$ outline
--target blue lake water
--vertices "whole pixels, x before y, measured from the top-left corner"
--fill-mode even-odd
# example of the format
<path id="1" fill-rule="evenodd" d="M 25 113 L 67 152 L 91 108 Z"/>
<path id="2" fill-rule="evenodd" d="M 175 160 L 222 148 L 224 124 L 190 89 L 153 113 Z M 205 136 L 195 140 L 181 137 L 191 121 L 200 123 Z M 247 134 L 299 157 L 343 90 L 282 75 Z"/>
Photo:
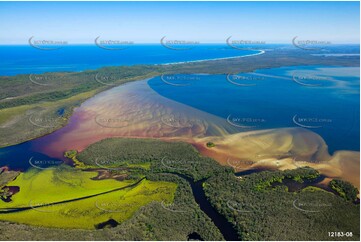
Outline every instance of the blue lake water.
<path id="1" fill-rule="evenodd" d="M 330 153 L 336 150 L 359 150 L 359 118 L 360 114 L 359 107 L 359 87 L 360 80 L 358 67 L 348 67 L 298 66 L 258 70 L 253 73 L 234 75 L 172 75 L 153 78 L 148 82 L 151 88 L 161 95 L 168 98 L 229 120 L 231 124 L 242 127 L 245 131 L 251 130 L 286 127 L 301 127 L 306 128 L 321 135 L 329 146 Z"/>
<path id="2" fill-rule="evenodd" d="M 46 72 L 63 71 L 76 71 L 91 70 L 106 66 L 132 65 L 141 64 L 162 64 L 192 61 L 240 56 L 242 56 L 259 53 L 259 51 L 243 50 L 234 49 L 224 44 L 210 45 L 199 45 L 191 49 L 179 50 L 168 49 L 159 44 L 143 45 L 138 44 L 123 50 L 105 50 L 94 45 L 75 45 L 65 46 L 60 49 L 48 51 L 40 50 L 29 45 L 17 46 L 0 46 L 0 75 L 33 74 L 38 74 Z"/>
<path id="3" fill-rule="evenodd" d="M 32 147 L 32 141 L 28 141 L 23 143 L 16 145 L 3 148 L 0 149 L 0 166 L 7 166 L 11 169 L 20 170 L 24 171 L 32 166 L 35 167 L 45 168 L 50 167 L 55 164 L 59 164 L 63 162 L 58 159 L 54 159 L 46 155 L 33 150 Z M 43 164 L 37 164 L 36 160 L 37 161 L 42 161 Z"/>

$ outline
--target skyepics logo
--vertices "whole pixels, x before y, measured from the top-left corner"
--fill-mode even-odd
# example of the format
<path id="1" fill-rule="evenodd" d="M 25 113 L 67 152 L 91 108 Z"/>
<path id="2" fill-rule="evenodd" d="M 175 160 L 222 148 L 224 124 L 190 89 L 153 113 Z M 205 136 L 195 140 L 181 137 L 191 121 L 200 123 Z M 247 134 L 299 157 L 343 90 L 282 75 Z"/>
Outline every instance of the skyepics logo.
<path id="1" fill-rule="evenodd" d="M 331 44 L 331 42 L 329 41 L 311 40 L 300 40 L 297 35 L 292 40 L 292 44 L 296 47 L 303 50 L 308 50 L 312 51 L 312 50 L 316 51 L 317 50 L 321 50 L 325 48 L 326 46 Z"/>
<path id="2" fill-rule="evenodd" d="M 202 120 L 189 118 L 180 114 L 167 114 L 161 116 L 161 122 L 166 125 L 170 127 L 177 128 L 191 128 L 197 125 L 203 125 L 203 122 L 201 121 Z"/>
<path id="3" fill-rule="evenodd" d="M 107 115 L 109 114 L 103 115 L 103 114 L 101 115 L 97 115 L 95 118 L 95 122 L 100 126 L 106 128 L 122 128 L 127 127 L 130 123 L 130 122 L 127 117 L 120 115 Z"/>
<path id="4" fill-rule="evenodd" d="M 227 81 L 231 83 L 232 84 L 239 86 L 254 86 L 258 84 L 256 82 L 261 80 L 265 80 L 265 77 L 261 76 L 259 76 L 247 73 L 243 73 L 245 74 L 236 74 L 238 75 L 232 74 L 228 74 L 226 77 Z"/>
<path id="5" fill-rule="evenodd" d="M 168 40 L 167 41 L 166 36 L 165 36 L 161 38 L 160 43 L 163 47 L 167 48 L 167 49 L 180 51 L 181 50 L 189 50 L 194 48 L 195 46 L 201 44 L 197 41 L 183 40 Z"/>
<path id="6" fill-rule="evenodd" d="M 328 126 L 333 123 L 332 122 L 333 120 L 329 118 L 310 117 L 305 116 L 301 117 L 298 116 L 298 114 L 295 114 L 292 119 L 294 124 L 295 124 L 298 126 L 305 128 L 314 129 L 321 128 L 325 126 Z"/>
<path id="7" fill-rule="evenodd" d="M 189 75 L 166 75 L 164 74 L 160 76 L 161 81 L 166 84 L 174 86 L 187 86 L 191 85 L 194 81 L 202 79 L 199 77 L 201 76 Z"/>
<path id="8" fill-rule="evenodd" d="M 95 76 L 95 81 L 103 85 L 109 86 L 113 86 L 116 85 L 116 80 L 117 82 L 120 78 L 119 73 L 97 73 Z"/>
<path id="9" fill-rule="evenodd" d="M 226 120 L 231 125 L 236 127 L 241 128 L 247 129 L 254 128 L 258 127 L 266 122 L 267 121 L 263 118 L 242 117 L 231 115 L 233 114 L 229 114 Z"/>
<path id="10" fill-rule="evenodd" d="M 166 210 L 171 211 L 169 212 L 180 213 L 185 213 L 190 212 L 189 208 L 185 208 L 185 206 L 180 204 L 173 203 L 169 203 L 165 201 L 163 201 L 160 203 L 162 207 Z"/>
<path id="11" fill-rule="evenodd" d="M 236 169 L 238 169 L 248 167 L 253 165 L 257 162 L 250 160 L 236 160 L 228 158 L 227 160 L 227 164 L 232 167 Z"/>
<path id="12" fill-rule="evenodd" d="M 37 85 L 44 86 L 51 86 L 55 84 L 53 83 L 51 83 L 55 80 L 55 76 L 51 75 L 41 74 L 30 74 L 29 76 L 29 80 L 33 83 Z"/>
<path id="13" fill-rule="evenodd" d="M 241 50 L 254 50 L 259 49 L 259 45 L 265 45 L 266 43 L 265 41 L 253 40 L 232 40 L 232 36 L 229 36 L 226 40 L 227 45 L 232 48 L 234 49 Z"/>
<path id="14" fill-rule="evenodd" d="M 61 203 L 55 203 L 57 202 L 52 203 L 41 201 L 34 200 L 30 200 L 29 203 L 29 207 L 30 207 L 34 210 L 39 211 L 37 212 L 52 213 L 57 212 L 60 210 L 65 207 L 65 205 Z"/>
<path id="15" fill-rule="evenodd" d="M 132 204 L 125 203 L 124 201 L 118 200 L 113 201 L 109 200 L 102 200 L 100 199 L 95 201 L 95 207 L 100 210 L 103 211 L 110 213 L 124 213 L 131 209 L 132 208 Z"/>
<path id="16" fill-rule="evenodd" d="M 83 178 L 80 170 L 77 170 L 71 167 L 69 167 L 63 168 L 62 166 L 58 166 L 60 167 L 54 172 L 55 176 L 55 179 L 59 182 L 60 182 L 70 185 L 68 186 L 77 187 L 82 186 L 83 182 Z"/>
<path id="17" fill-rule="evenodd" d="M 332 207 L 332 204 L 329 202 L 320 200 L 316 200 L 308 198 L 303 198 L 301 199 L 297 199 L 293 201 L 293 207 L 298 210 L 304 212 L 308 213 L 312 213 L 321 212 Z"/>
<path id="18" fill-rule="evenodd" d="M 115 157 L 111 155 L 103 157 L 99 157 L 95 158 L 94 162 L 98 167 L 109 170 L 124 170 L 124 167 L 122 167 L 121 163 L 115 159 Z"/>
<path id="19" fill-rule="evenodd" d="M 258 158 L 269 159 L 269 158 L 276 159 L 280 159 L 289 158 L 293 156 L 293 155 L 292 151 L 286 151 L 288 152 L 283 152 L 277 153 L 279 152 L 271 153 L 262 153 L 256 154 L 257 159 Z"/>
<path id="20" fill-rule="evenodd" d="M 112 50 L 116 51 L 123 50 L 127 49 L 135 43 L 133 41 L 117 40 L 109 40 L 111 39 L 104 40 L 106 39 L 102 40 L 99 35 L 98 37 L 96 37 L 94 41 L 96 46 L 102 49 L 107 50 Z"/>
<path id="21" fill-rule="evenodd" d="M 163 157 L 161 161 L 161 164 L 166 168 L 173 170 L 188 170 L 199 164 L 199 163 L 200 162 L 186 159 L 172 159 L 165 157 Z"/>
<path id="22" fill-rule="evenodd" d="M 321 83 L 330 79 L 326 77 L 317 76 L 313 75 L 307 75 L 299 73 L 294 72 L 292 75 L 292 80 L 296 83 L 303 86 L 314 87 L 318 87 L 324 85 Z"/>
<path id="23" fill-rule="evenodd" d="M 326 165 L 327 163 L 327 161 L 311 160 L 312 161 L 301 160 L 297 160 L 297 158 L 293 158 L 293 163 L 296 167 L 300 168 L 309 166 L 310 164 L 314 164 L 316 165 L 325 163 Z"/>
<path id="24" fill-rule="evenodd" d="M 228 208 L 234 211 L 236 211 L 240 213 L 251 213 L 253 209 L 252 208 L 249 204 L 247 204 L 233 200 L 228 200 L 226 204 Z"/>
<path id="25" fill-rule="evenodd" d="M 55 169 L 55 167 L 60 165 L 64 163 L 65 162 L 61 160 L 51 159 L 42 159 L 31 157 L 28 162 L 32 167 L 43 170 L 50 169 Z"/>
<path id="26" fill-rule="evenodd" d="M 270 166 L 274 166 L 279 167 L 285 164 L 284 159 L 287 159 L 292 158 L 291 152 L 287 152 L 281 153 L 276 152 L 272 153 L 259 153 L 255 154 L 256 159 L 260 161 L 257 162 L 257 164 L 261 166 L 265 166 L 269 167 Z M 269 148 L 272 145 L 268 145 Z M 269 149 L 266 149 L 266 151 L 269 151 Z M 285 163 L 288 164 L 288 163 L 289 162 Z"/>
<path id="27" fill-rule="evenodd" d="M 47 51 L 58 50 L 62 48 L 66 45 L 68 45 L 68 42 L 63 40 L 58 40 L 40 39 L 36 40 L 34 36 L 31 36 L 28 41 L 29 45 L 36 49 L 43 50 Z"/>
<path id="28" fill-rule="evenodd" d="M 52 128 L 57 127 L 61 125 L 63 121 L 63 117 L 62 115 L 54 114 L 52 115 L 48 113 L 42 112 L 36 112 L 34 113 L 33 113 L 29 116 L 28 121 L 33 125 L 38 127 L 47 128 Z"/>

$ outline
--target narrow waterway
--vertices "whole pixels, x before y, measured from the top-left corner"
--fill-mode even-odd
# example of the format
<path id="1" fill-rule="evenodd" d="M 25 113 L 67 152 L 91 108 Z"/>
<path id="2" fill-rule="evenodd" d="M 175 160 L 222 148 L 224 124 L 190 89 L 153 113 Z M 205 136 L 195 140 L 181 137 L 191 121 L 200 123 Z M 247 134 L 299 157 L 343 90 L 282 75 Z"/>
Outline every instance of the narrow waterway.
<path id="1" fill-rule="evenodd" d="M 203 179 L 199 181 L 195 182 L 189 177 L 181 174 L 175 173 L 170 173 L 180 177 L 187 181 L 190 185 L 195 199 L 200 208 L 213 222 L 218 229 L 219 229 L 225 240 L 230 241 L 240 241 L 241 239 L 234 227 L 232 223 L 228 221 L 225 217 L 216 211 L 208 200 L 203 189 L 202 185 L 206 179 Z"/>

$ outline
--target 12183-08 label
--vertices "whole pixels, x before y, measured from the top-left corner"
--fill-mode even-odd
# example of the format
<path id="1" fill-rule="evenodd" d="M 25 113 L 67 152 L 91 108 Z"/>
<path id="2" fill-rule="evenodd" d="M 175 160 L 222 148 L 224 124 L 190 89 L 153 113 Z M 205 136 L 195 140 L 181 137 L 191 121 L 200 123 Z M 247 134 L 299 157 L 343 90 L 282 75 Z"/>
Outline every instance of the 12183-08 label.
<path id="1" fill-rule="evenodd" d="M 331 237 L 352 237 L 353 235 L 353 233 L 351 232 L 328 232 L 328 236 Z"/>

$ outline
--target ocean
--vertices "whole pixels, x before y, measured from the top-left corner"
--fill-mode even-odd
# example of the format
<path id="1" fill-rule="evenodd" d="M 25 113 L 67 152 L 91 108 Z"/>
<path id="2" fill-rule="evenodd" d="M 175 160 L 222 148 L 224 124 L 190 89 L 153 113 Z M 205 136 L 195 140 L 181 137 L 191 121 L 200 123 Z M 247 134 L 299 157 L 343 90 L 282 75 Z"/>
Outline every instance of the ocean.
<path id="1" fill-rule="evenodd" d="M 0 76 L 22 74 L 40 74 L 46 72 L 78 71 L 91 70 L 106 66 L 135 65 L 142 64 L 146 65 L 155 64 L 164 64 L 215 59 L 250 55 L 260 53 L 260 51 L 254 50 L 240 50 L 229 47 L 225 44 L 205 45 L 194 46 L 192 49 L 178 49 L 180 50 L 169 49 L 159 44 L 137 44 L 128 48 L 119 50 L 107 50 L 100 48 L 95 45 L 75 45 L 65 46 L 60 49 L 46 51 L 37 49 L 29 45 L 7 46 L 0 46 Z"/>

